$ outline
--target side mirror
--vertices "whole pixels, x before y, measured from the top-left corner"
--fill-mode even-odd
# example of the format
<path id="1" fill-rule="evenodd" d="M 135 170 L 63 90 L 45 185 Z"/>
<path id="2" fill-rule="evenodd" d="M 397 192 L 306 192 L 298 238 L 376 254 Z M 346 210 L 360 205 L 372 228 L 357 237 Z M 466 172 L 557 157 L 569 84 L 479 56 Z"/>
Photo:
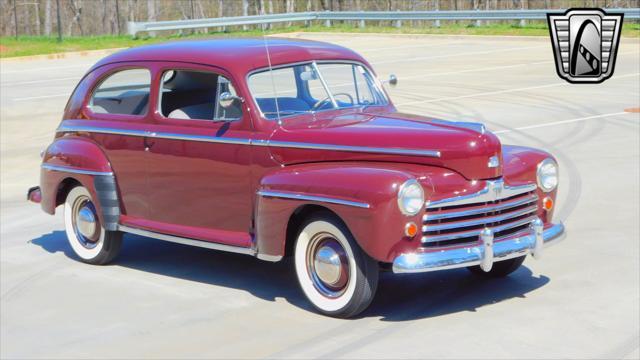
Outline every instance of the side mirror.
<path id="1" fill-rule="evenodd" d="M 242 98 L 232 94 L 229 92 L 224 92 L 220 94 L 219 99 L 219 103 L 221 107 L 226 109 L 233 105 L 233 104 L 235 100 L 239 100 L 241 102 L 245 101 Z"/>
<path id="2" fill-rule="evenodd" d="M 396 76 L 397 75 L 391 74 L 390 73 L 389 78 L 386 82 L 391 86 L 394 87 L 397 85 L 398 81 L 398 80 Z"/>

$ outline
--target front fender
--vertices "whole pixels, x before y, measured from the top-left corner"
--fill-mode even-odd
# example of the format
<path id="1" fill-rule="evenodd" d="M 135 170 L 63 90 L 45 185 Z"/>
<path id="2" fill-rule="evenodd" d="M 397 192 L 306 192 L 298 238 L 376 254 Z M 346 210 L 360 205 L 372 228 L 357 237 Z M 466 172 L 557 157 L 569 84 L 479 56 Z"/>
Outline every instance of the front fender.
<path id="1" fill-rule="evenodd" d="M 557 160 L 549 153 L 539 149 L 520 146 L 504 145 L 503 150 L 504 176 L 506 182 L 515 185 L 537 181 L 537 167 L 540 162 L 547 158 L 551 158 L 557 162 Z M 546 223 L 551 222 L 555 208 L 548 211 L 543 211 L 541 202 L 538 216 Z M 550 197 L 555 203 L 557 192 L 557 188 L 547 194 L 538 187 L 536 191 L 538 196 L 541 200 L 546 197 Z"/>
<path id="2" fill-rule="evenodd" d="M 78 183 L 87 188 L 95 202 L 98 209 L 98 215 L 101 222 L 107 230 L 117 230 L 120 212 L 120 207 L 116 181 L 107 157 L 97 144 L 89 139 L 78 136 L 57 137 L 43 155 L 40 184 L 42 196 L 41 206 L 44 211 L 51 214 L 55 214 L 55 208 L 64 202 L 61 192 L 67 187 L 74 183 Z"/>
<path id="3" fill-rule="evenodd" d="M 420 214 L 413 217 L 403 215 L 399 210 L 397 204 L 397 192 L 400 185 L 405 181 L 412 178 L 418 178 L 426 188 L 430 186 L 427 178 L 419 178 L 420 169 L 424 170 L 424 166 L 381 163 L 319 163 L 287 166 L 261 178 L 256 209 L 256 231 L 258 252 L 263 256 L 277 258 L 284 255 L 288 223 L 294 213 L 304 205 L 314 205 L 326 208 L 338 215 L 345 223 L 363 250 L 376 260 L 388 262 L 407 247 L 414 247 L 419 238 L 409 239 L 404 236 L 404 225 L 411 220 L 420 225 Z"/>

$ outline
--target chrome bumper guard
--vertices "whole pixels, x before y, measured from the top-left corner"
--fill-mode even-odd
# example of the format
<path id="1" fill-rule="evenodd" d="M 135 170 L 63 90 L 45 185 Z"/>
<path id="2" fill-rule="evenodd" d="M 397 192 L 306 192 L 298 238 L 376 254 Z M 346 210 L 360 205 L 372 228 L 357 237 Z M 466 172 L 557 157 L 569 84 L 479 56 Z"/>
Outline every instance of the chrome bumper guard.
<path id="1" fill-rule="evenodd" d="M 536 219 L 531 223 L 531 227 L 528 233 L 517 235 L 495 242 L 491 228 L 485 228 L 480 235 L 478 244 L 461 248 L 445 249 L 439 251 L 420 253 L 409 253 L 398 256 L 393 263 L 393 273 L 411 273 L 426 272 L 458 268 L 478 265 L 485 271 L 490 271 L 494 262 L 500 261 L 522 256 L 531 253 L 536 260 L 541 257 L 544 247 L 554 244 L 562 240 L 565 235 L 564 227 L 562 223 L 551 225 L 545 229 L 541 219 Z"/>

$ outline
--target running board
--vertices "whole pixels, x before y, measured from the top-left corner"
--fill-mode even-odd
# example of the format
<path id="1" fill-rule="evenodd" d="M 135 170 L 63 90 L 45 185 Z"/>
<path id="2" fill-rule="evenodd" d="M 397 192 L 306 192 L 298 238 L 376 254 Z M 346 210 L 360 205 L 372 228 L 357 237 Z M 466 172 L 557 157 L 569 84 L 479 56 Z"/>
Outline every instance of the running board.
<path id="1" fill-rule="evenodd" d="M 165 241 L 199 247 L 229 252 L 244 254 L 254 256 L 263 259 L 254 249 L 228 245 L 193 239 L 164 234 L 141 229 L 129 227 L 123 225 L 119 225 L 117 230 L 124 232 Z"/>

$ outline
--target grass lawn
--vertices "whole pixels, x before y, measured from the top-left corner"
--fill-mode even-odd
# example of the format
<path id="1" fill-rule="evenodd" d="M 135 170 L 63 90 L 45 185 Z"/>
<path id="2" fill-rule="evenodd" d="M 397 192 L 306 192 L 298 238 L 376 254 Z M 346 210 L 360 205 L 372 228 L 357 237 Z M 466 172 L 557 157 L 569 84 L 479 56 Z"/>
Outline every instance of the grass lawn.
<path id="1" fill-rule="evenodd" d="M 260 36 L 264 33 L 260 30 L 250 30 L 244 31 L 235 29 L 227 32 L 215 32 L 184 35 L 160 35 L 156 37 L 142 37 L 134 39 L 129 36 L 109 36 L 65 37 L 62 42 L 57 42 L 57 37 L 32 36 L 18 37 L 0 37 L 0 58 L 47 54 L 66 52 L 128 47 L 143 45 L 175 39 L 251 36 Z M 431 34 L 488 35 L 548 36 L 547 23 L 533 23 L 522 27 L 517 25 L 507 24 L 493 24 L 484 26 L 462 25 L 444 25 L 438 28 L 434 27 L 410 27 L 406 26 L 399 28 L 388 26 L 367 26 L 361 29 L 350 24 L 335 24 L 331 27 L 325 27 L 321 25 L 315 25 L 307 27 L 297 26 L 267 30 L 266 34 L 273 34 L 295 32 L 341 32 L 364 33 Z M 640 23 L 628 23 L 623 25 L 622 36 L 627 37 L 640 38 Z"/>

